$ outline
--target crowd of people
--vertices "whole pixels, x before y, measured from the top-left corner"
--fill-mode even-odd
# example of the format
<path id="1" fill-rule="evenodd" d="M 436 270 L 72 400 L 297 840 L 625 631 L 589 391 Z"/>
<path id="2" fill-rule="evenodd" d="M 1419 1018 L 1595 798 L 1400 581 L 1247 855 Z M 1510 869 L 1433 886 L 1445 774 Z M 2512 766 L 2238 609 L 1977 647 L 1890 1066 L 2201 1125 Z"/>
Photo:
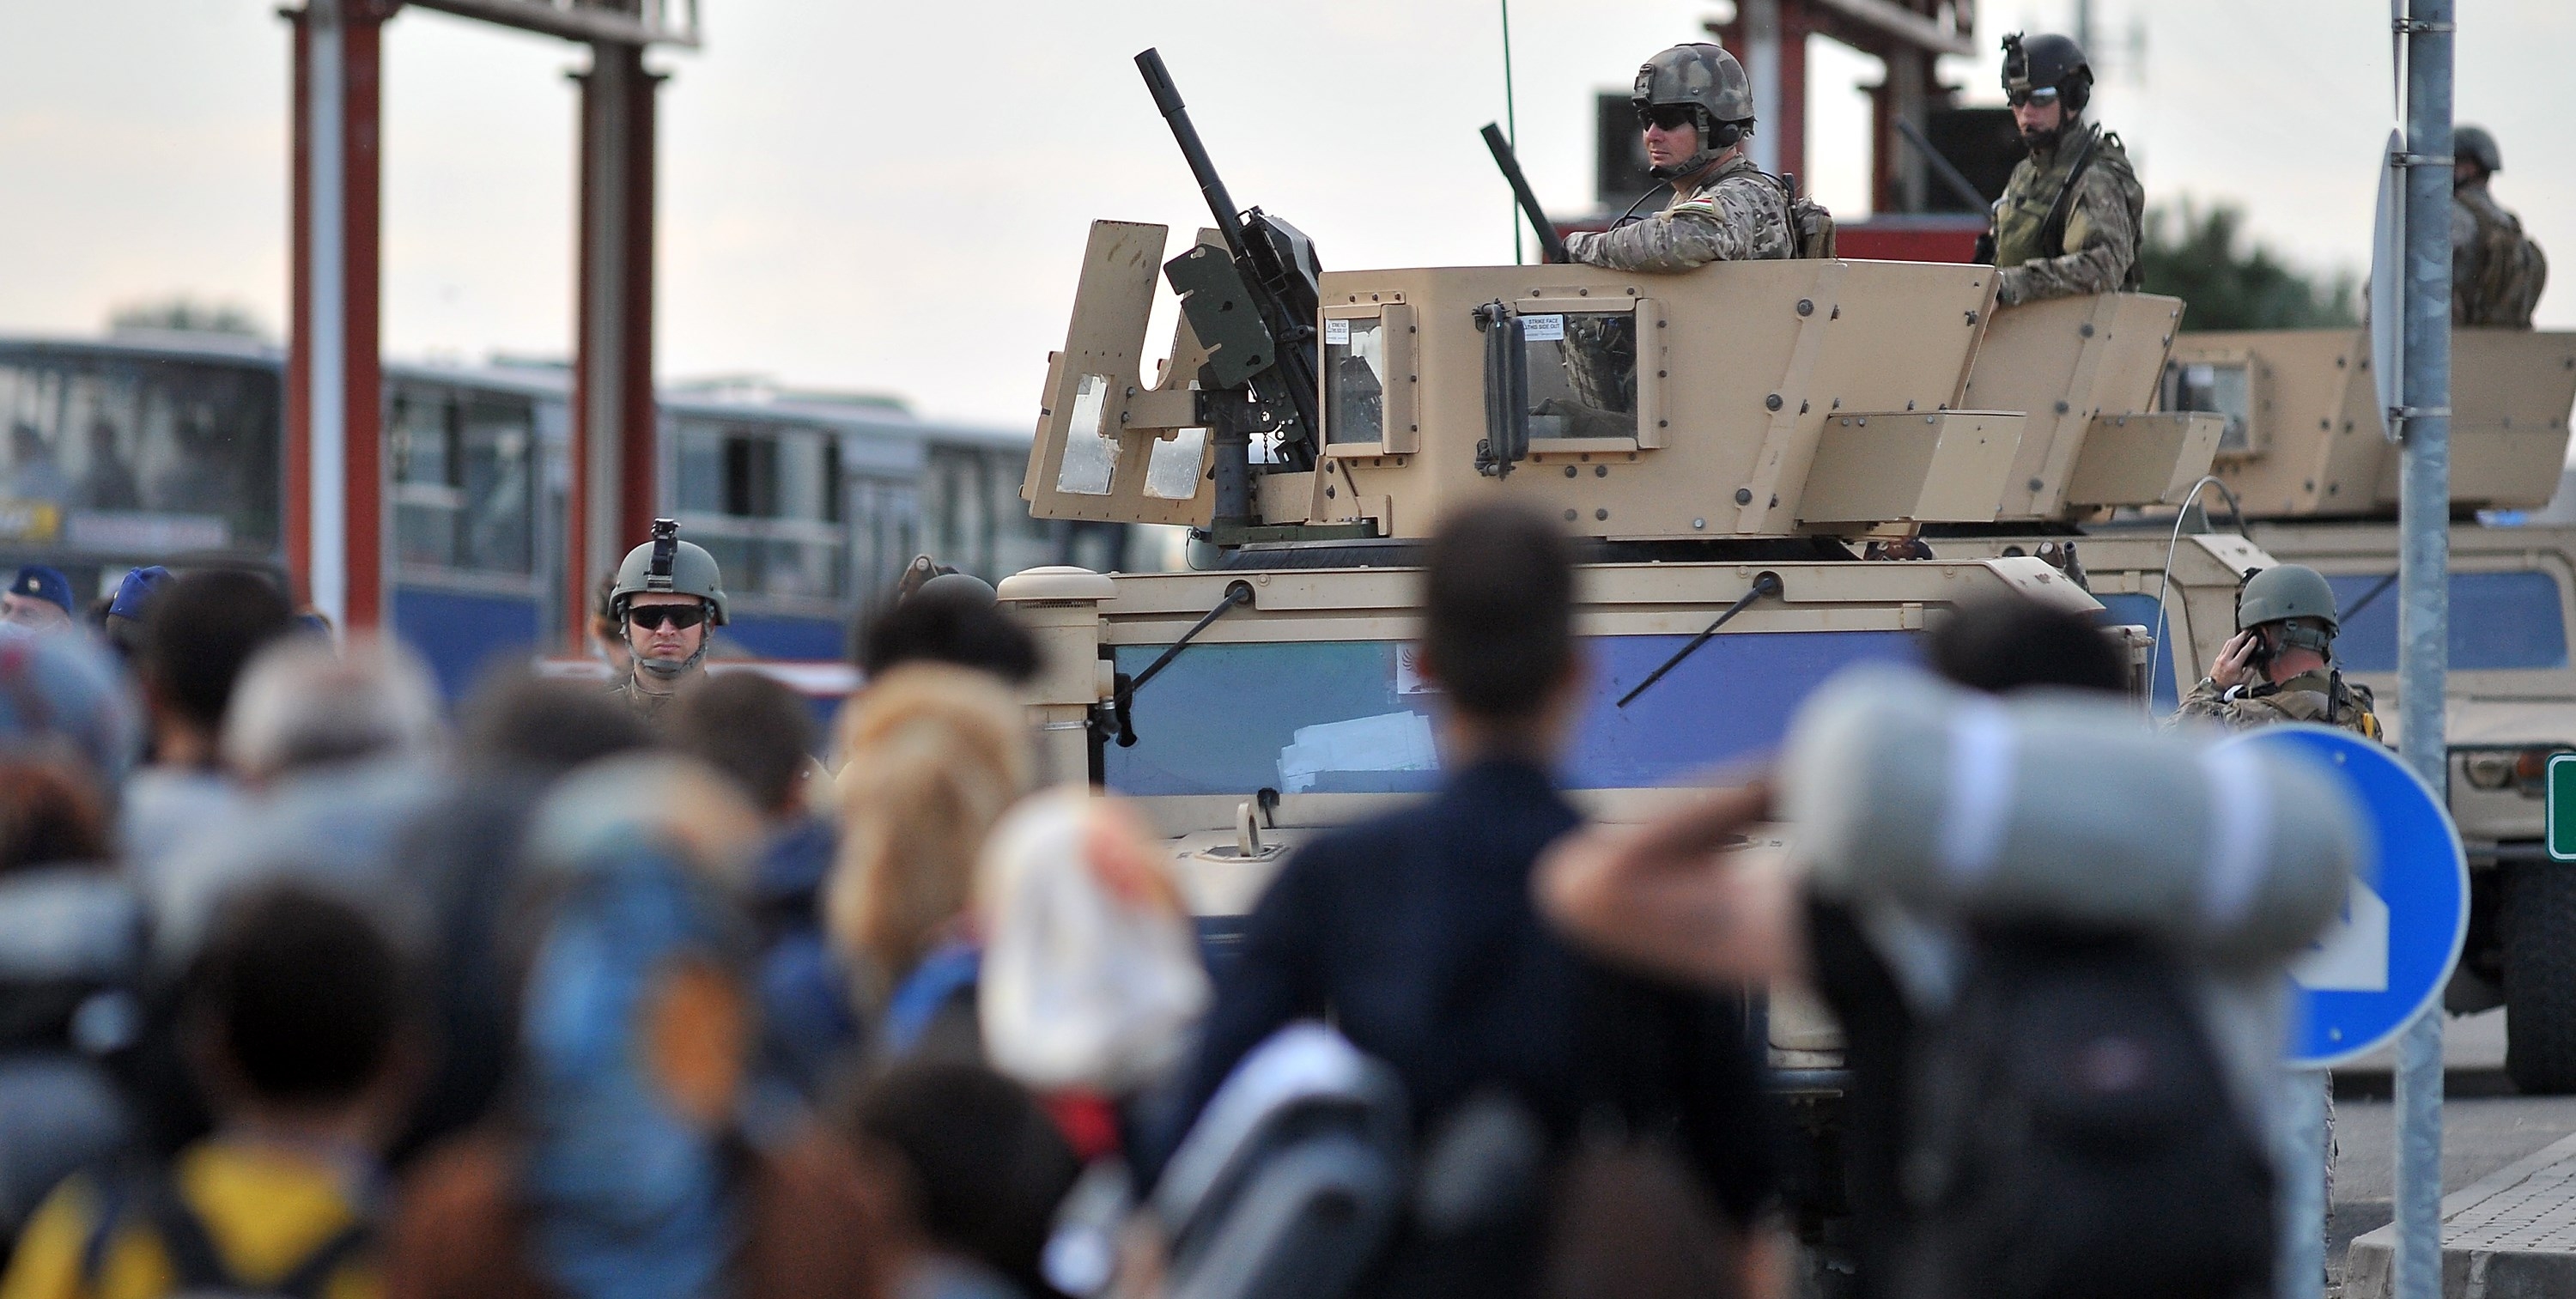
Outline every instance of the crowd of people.
<path id="1" fill-rule="evenodd" d="M 911 589 L 865 628 L 862 688 L 820 729 L 803 698 L 758 673 L 687 674 L 666 697 L 504 671 L 448 712 L 402 647 L 316 628 L 266 574 L 216 568 L 150 577 L 95 636 L 70 619 L 0 632 L 0 1299 L 147 1299 L 168 1294 L 973 1297 L 1326 1294 L 1767 1295 L 1786 1293 L 1796 1189 L 1748 989 L 1790 978 L 1818 987 L 1846 1025 L 1852 1074 L 1838 1174 L 1861 1294 L 2243 1294 L 2269 1275 L 2268 1076 L 2279 968 L 2334 911 L 2353 849 L 2332 789 L 2140 724 L 2111 641 L 2084 619 L 2021 602 L 1962 609 L 1932 632 L 1926 668 L 1831 683 L 1804 709 L 1779 762 L 1647 826 L 1591 827 L 1555 778 L 1586 694 L 1570 542 L 1544 517 L 1496 505 L 1452 518 L 1423 555 L 1421 669 L 1435 690 L 1446 776 L 1433 798 L 1308 841 L 1263 892 L 1228 968 L 1212 978 L 1154 833 L 1111 796 L 1038 783 L 1016 685 L 1041 665 L 1031 639 L 977 582 Z M 1391 1196 L 1311 1142 L 1335 1121 L 1395 1136 Z M 1313 1108 L 1316 1022 L 1364 1067 L 1342 1120 Z M 1775 820 L 1793 825 L 1794 863 L 1741 847 Z M 1260 1096 L 1283 1056 L 1308 1061 L 1306 1090 Z M 1207 1257 L 1302 1250 L 1289 1274 Z"/>

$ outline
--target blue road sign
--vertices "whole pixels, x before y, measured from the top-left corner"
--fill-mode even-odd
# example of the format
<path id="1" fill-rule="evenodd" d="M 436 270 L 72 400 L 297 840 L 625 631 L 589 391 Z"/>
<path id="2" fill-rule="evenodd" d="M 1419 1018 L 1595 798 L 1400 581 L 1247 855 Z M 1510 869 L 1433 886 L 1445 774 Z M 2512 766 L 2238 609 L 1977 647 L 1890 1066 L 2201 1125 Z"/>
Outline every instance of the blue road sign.
<path id="1" fill-rule="evenodd" d="M 2468 923 L 2468 874 L 2463 847 L 2443 802 L 2393 751 L 2350 731 L 2315 725 L 2288 725 L 2249 732 L 2228 742 L 2302 754 L 2334 770 L 2367 816 L 2370 843 L 2357 864 L 2346 908 L 2317 945 L 2290 968 L 2294 994 L 2287 1062 L 2300 1068 L 2326 1069 L 2377 1050 L 2439 998 L 2462 952 Z"/>
<path id="2" fill-rule="evenodd" d="M 2290 969 L 2290 1064 L 2303 1070 L 2325 1070 L 2381 1048 L 2439 999 L 2468 937 L 2468 854 L 2460 850 L 2460 833 L 2438 795 L 2387 747 L 2340 728 L 2265 727 L 2227 742 L 2296 752 L 2330 767 L 2366 813 L 2371 843 L 2352 873 L 2352 891 L 2334 925 Z"/>

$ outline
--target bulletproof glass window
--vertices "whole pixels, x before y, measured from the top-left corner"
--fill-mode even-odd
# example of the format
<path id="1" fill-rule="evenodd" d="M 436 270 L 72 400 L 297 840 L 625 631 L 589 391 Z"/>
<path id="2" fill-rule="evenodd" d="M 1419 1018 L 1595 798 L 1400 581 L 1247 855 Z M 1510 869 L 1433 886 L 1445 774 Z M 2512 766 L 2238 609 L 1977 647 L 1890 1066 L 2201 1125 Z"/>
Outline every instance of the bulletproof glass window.
<path id="1" fill-rule="evenodd" d="M 1106 784 L 1131 796 L 1332 792 L 1386 793 L 1431 790 L 1439 780 L 1432 742 L 1433 690 L 1409 658 L 1415 647 L 1396 641 L 1316 641 L 1245 644 L 1193 644 L 1134 697 L 1131 716 L 1137 745 L 1102 747 Z M 1916 655 L 1912 632 L 1874 631 L 1719 635 L 1683 661 L 1627 710 L 1615 703 L 1691 638 L 1687 634 L 1587 637 L 1592 664 L 1580 730 L 1565 773 L 1575 788 L 1644 788 L 1690 783 L 1710 764 L 1767 753 L 1779 744 L 1798 703 L 1829 675 L 1858 661 L 1909 661 Z M 1114 652 L 1118 672 L 1138 673 L 1166 647 L 1121 645 Z"/>
<path id="2" fill-rule="evenodd" d="M 1569 438 L 1635 438 L 1638 431 L 1637 315 L 1630 308 L 1612 312 L 1583 312 L 1522 315 L 1529 381 L 1530 436 L 1533 440 Z"/>
<path id="3" fill-rule="evenodd" d="M 102 560 L 163 560 L 189 550 L 269 551 L 278 544 L 282 383 L 273 365 L 255 360 L 233 363 L 43 348 L 0 349 L 0 420 L 9 434 L 0 444 L 0 539 L 40 554 L 83 555 Z"/>
<path id="4" fill-rule="evenodd" d="M 2541 570 L 2454 571 L 2449 578 L 2449 656 L 2452 670 L 2551 670 L 2570 666 L 2561 588 L 2552 574 Z M 2329 575 L 2340 613 L 2340 630 L 2333 647 L 2337 667 L 2354 672 L 2394 672 L 2398 665 L 2398 594 L 2395 573 Z"/>
<path id="5" fill-rule="evenodd" d="M 1208 432 L 1203 428 L 1185 428 L 1152 444 L 1148 461 L 1145 488 L 1146 495 L 1165 500 L 1191 500 L 1197 495 L 1206 453 Z"/>
<path id="6" fill-rule="evenodd" d="M 1376 318 L 1334 319 L 1324 321 L 1324 348 L 1327 444 L 1384 442 L 1385 394 L 1387 375 L 1384 321 Z"/>
<path id="7" fill-rule="evenodd" d="M 397 560 L 403 565 L 443 570 L 522 575 L 532 572 L 534 403 L 530 398 L 425 384 L 398 383 L 389 390 L 385 420 L 392 463 Z"/>
<path id="8" fill-rule="evenodd" d="M 2217 450 L 2220 455 L 2246 455 L 2256 450 L 2251 422 L 2252 396 L 2251 365 L 2246 363 L 2177 362 L 2167 367 L 2164 397 L 2164 409 L 2177 412 L 2216 412 L 2225 418 Z"/>
<path id="9" fill-rule="evenodd" d="M 1059 492 L 1084 495 L 1107 495 L 1111 490 L 1120 450 L 1118 440 L 1103 428 L 1109 380 L 1097 374 L 1084 374 L 1079 381 L 1056 486 Z"/>

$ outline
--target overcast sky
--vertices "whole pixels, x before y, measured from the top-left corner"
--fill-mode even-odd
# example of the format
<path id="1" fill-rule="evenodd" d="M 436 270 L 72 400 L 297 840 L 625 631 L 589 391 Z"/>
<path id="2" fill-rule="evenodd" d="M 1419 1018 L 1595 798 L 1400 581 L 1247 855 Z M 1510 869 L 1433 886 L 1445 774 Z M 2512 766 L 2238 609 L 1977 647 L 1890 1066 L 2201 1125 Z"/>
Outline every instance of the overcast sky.
<path id="1" fill-rule="evenodd" d="M 930 414 L 1022 428 L 1032 422 L 1047 349 L 1059 344 L 1087 222 L 1100 217 L 1170 223 L 1176 247 L 1207 215 L 1129 60 L 1147 44 L 1161 47 L 1236 198 L 1285 215 L 1315 238 L 1328 267 L 1493 263 L 1512 257 L 1510 201 L 1474 133 L 1505 109 L 1497 0 L 1133 0 L 884 6 L 833 0 L 704 0 L 706 48 L 653 56 L 672 75 L 662 94 L 659 373 L 666 378 L 757 372 L 792 384 L 894 392 Z M 0 0 L 0 331 L 95 334 L 115 304 L 180 295 L 246 306 L 273 327 L 285 318 L 288 35 L 268 0 Z M 571 316 L 575 47 L 412 9 L 386 32 L 384 335 L 388 353 L 409 358 L 568 352 Z M 2124 134 L 2154 199 L 2239 202 L 2257 236 L 2301 265 L 2358 268 L 2366 262 L 2375 152 L 2390 122 L 2387 9 L 2373 0 L 2095 0 L 2099 118 Z M 2559 263 L 2540 322 L 2576 327 L 2576 111 L 2564 60 L 2576 43 L 2576 6 L 2552 0 L 2462 0 L 2457 111 L 2497 132 L 2508 164 L 2495 189 Z M 1591 206 L 1591 97 L 1724 8 L 1697 0 L 1516 0 L 1511 9 L 1520 150 L 1551 209 Z M 1809 184 L 1846 218 L 1866 210 L 1863 96 L 1876 62 L 1818 41 L 1811 56 Z M 1977 41 L 2068 24 L 2072 0 L 1988 0 Z M 1999 102 L 1991 53 L 1951 69 L 1975 102 Z"/>

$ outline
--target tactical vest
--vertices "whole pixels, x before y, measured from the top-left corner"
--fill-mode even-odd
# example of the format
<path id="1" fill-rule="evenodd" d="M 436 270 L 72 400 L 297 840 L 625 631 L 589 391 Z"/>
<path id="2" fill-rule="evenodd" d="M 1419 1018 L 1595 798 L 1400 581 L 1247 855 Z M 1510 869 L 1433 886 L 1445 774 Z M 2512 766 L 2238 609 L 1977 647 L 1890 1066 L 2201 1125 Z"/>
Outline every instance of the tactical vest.
<path id="1" fill-rule="evenodd" d="M 2463 325 L 2530 329 L 2533 313 L 2546 281 L 2547 262 L 2538 245 L 2529 238 L 2518 218 L 2498 206 L 2482 184 L 2458 192 L 2455 201 L 2473 220 L 2475 230 L 2471 264 L 2473 269 L 2466 282 L 2454 284 L 2454 323 Z"/>
<path id="2" fill-rule="evenodd" d="M 2290 720 L 2323 724 L 2349 729 L 2374 741 L 2382 741 L 2382 731 L 2374 711 L 2375 701 L 2368 687 L 2347 684 L 2338 672 L 2329 668 L 2301 673 L 2281 682 L 2257 686 L 2244 692 L 2247 700 L 2258 701 Z"/>
<path id="3" fill-rule="evenodd" d="M 2080 134 L 2065 138 L 2042 167 L 2036 154 L 2017 165 L 1994 209 L 1994 265 L 2001 269 L 2064 255 L 2065 229 L 2072 215 L 2077 186 L 2091 166 L 2108 157 L 2127 163 L 2120 137 L 2092 125 Z M 2134 287 L 2138 276 L 2137 258 L 2132 256 L 2128 287 Z"/>

